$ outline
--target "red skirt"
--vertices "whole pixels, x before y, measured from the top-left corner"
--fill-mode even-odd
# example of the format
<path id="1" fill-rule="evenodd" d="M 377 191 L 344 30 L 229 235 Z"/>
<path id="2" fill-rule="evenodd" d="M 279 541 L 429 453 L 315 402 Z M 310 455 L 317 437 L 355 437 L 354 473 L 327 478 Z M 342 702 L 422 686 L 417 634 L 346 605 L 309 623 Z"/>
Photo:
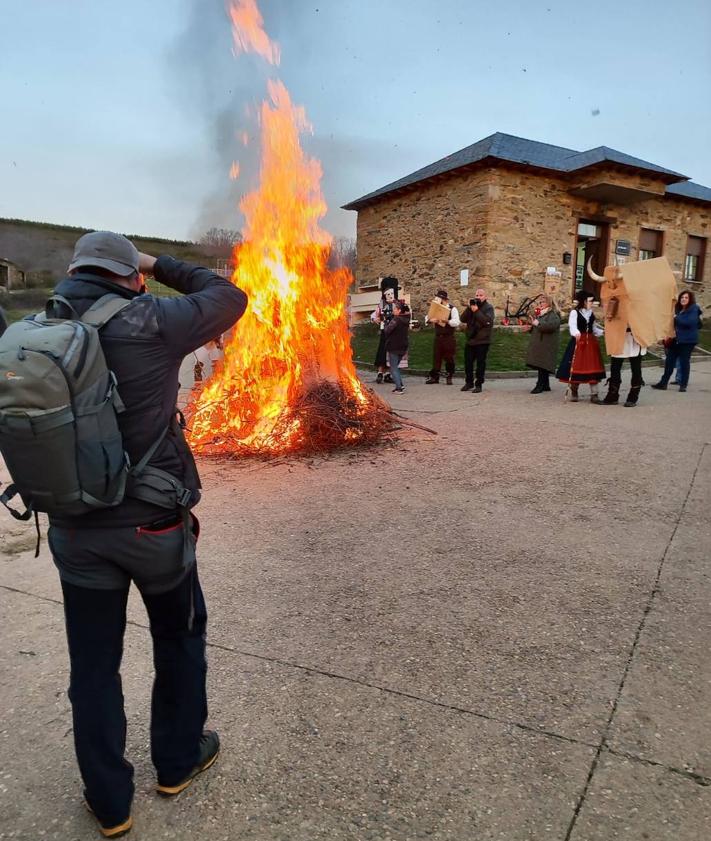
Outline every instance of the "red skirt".
<path id="1" fill-rule="evenodd" d="M 598 340 L 592 334 L 582 333 L 577 340 L 572 338 L 567 347 L 557 373 L 558 380 L 569 383 L 585 383 L 596 384 L 605 378 L 605 370 Z"/>

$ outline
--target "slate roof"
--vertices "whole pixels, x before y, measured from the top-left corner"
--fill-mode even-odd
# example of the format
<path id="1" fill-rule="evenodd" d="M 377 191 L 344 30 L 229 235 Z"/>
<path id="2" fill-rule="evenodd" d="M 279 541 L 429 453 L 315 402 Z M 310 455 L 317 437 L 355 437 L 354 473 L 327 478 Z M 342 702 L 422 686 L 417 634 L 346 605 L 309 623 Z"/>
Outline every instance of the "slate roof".
<path id="1" fill-rule="evenodd" d="M 666 187 L 666 192 L 672 194 L 703 201 L 711 202 L 711 188 L 689 181 L 673 184 Z"/>
<path id="2" fill-rule="evenodd" d="M 471 145 L 345 205 L 343 209 L 356 210 L 378 198 L 399 189 L 410 186 L 434 176 L 449 172 L 488 159 L 498 160 L 566 173 L 572 172 L 602 163 L 608 162 L 654 173 L 668 182 L 688 181 L 688 177 L 657 165 L 604 146 L 582 152 L 497 132 Z M 711 200 L 711 190 L 700 185 L 693 185 L 698 194 L 680 189 L 685 185 L 675 184 L 668 191 L 682 196 L 704 200 Z"/>

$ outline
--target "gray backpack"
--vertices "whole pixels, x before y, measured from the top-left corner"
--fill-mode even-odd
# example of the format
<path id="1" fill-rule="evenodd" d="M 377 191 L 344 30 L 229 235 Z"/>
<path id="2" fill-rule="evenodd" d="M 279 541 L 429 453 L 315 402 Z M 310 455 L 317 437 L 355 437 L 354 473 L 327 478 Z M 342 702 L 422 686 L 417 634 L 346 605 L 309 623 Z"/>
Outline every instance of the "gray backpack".
<path id="1" fill-rule="evenodd" d="M 132 302 L 116 295 L 107 294 L 94 303 L 80 319 L 67 300 L 58 295 L 49 299 L 46 312 L 11 325 L 0 338 L 0 450 L 13 481 L 0 497 L 1 501 L 17 519 L 29 519 L 32 513 L 43 512 L 59 516 L 77 516 L 92 510 L 115 506 L 123 500 L 129 478 L 135 484 L 166 433 L 167 427 L 138 464 L 131 470 L 116 416 L 125 409 L 117 390 L 116 378 L 108 368 L 99 339 L 99 331 L 115 315 Z M 47 314 L 58 305 L 68 307 L 73 316 L 69 319 L 52 318 Z M 18 492 L 26 507 L 24 514 L 12 509 L 8 503 Z M 177 504 L 174 493 L 171 500 L 160 500 L 161 505 Z"/>

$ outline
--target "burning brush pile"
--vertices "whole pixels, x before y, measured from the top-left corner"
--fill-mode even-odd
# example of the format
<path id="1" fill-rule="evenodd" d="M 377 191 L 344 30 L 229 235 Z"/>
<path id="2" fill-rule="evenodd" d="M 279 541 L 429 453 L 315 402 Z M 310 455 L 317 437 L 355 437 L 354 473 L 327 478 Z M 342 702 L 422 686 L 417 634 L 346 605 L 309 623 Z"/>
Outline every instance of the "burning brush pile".
<path id="1" fill-rule="evenodd" d="M 346 269 L 328 270 L 330 236 L 318 225 L 327 210 L 320 190 L 321 170 L 319 162 L 304 155 L 299 136 L 310 129 L 303 108 L 294 105 L 285 86 L 278 79 L 268 81 L 268 97 L 260 108 L 261 167 L 259 189 L 245 195 L 239 204 L 245 219 L 242 242 L 235 248 L 233 281 L 249 295 L 248 311 L 225 342 L 224 358 L 187 411 L 193 451 L 210 455 L 312 453 L 377 441 L 395 427 L 390 407 L 361 385 L 352 360 L 346 304 L 351 275 Z M 233 0 L 229 8 L 236 51 L 253 51 L 273 65 L 279 62 L 279 48 L 266 36 L 255 0 Z M 233 174 L 240 170 L 235 161 Z"/>

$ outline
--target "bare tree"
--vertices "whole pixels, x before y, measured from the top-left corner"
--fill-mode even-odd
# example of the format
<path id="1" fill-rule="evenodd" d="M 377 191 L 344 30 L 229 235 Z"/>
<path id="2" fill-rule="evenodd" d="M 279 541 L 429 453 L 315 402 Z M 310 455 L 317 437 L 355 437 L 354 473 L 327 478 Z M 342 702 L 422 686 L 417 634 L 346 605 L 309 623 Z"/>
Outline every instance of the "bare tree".
<path id="1" fill-rule="evenodd" d="M 342 236 L 333 238 L 329 259 L 329 266 L 331 269 L 342 268 L 348 268 L 354 275 L 356 268 L 356 243 L 355 239 L 348 237 Z"/>
<path id="2" fill-rule="evenodd" d="M 226 259 L 230 257 L 235 244 L 241 242 L 242 238 L 241 233 L 235 230 L 213 227 L 204 233 L 200 238 L 199 243 L 202 247 L 206 255 Z"/>

